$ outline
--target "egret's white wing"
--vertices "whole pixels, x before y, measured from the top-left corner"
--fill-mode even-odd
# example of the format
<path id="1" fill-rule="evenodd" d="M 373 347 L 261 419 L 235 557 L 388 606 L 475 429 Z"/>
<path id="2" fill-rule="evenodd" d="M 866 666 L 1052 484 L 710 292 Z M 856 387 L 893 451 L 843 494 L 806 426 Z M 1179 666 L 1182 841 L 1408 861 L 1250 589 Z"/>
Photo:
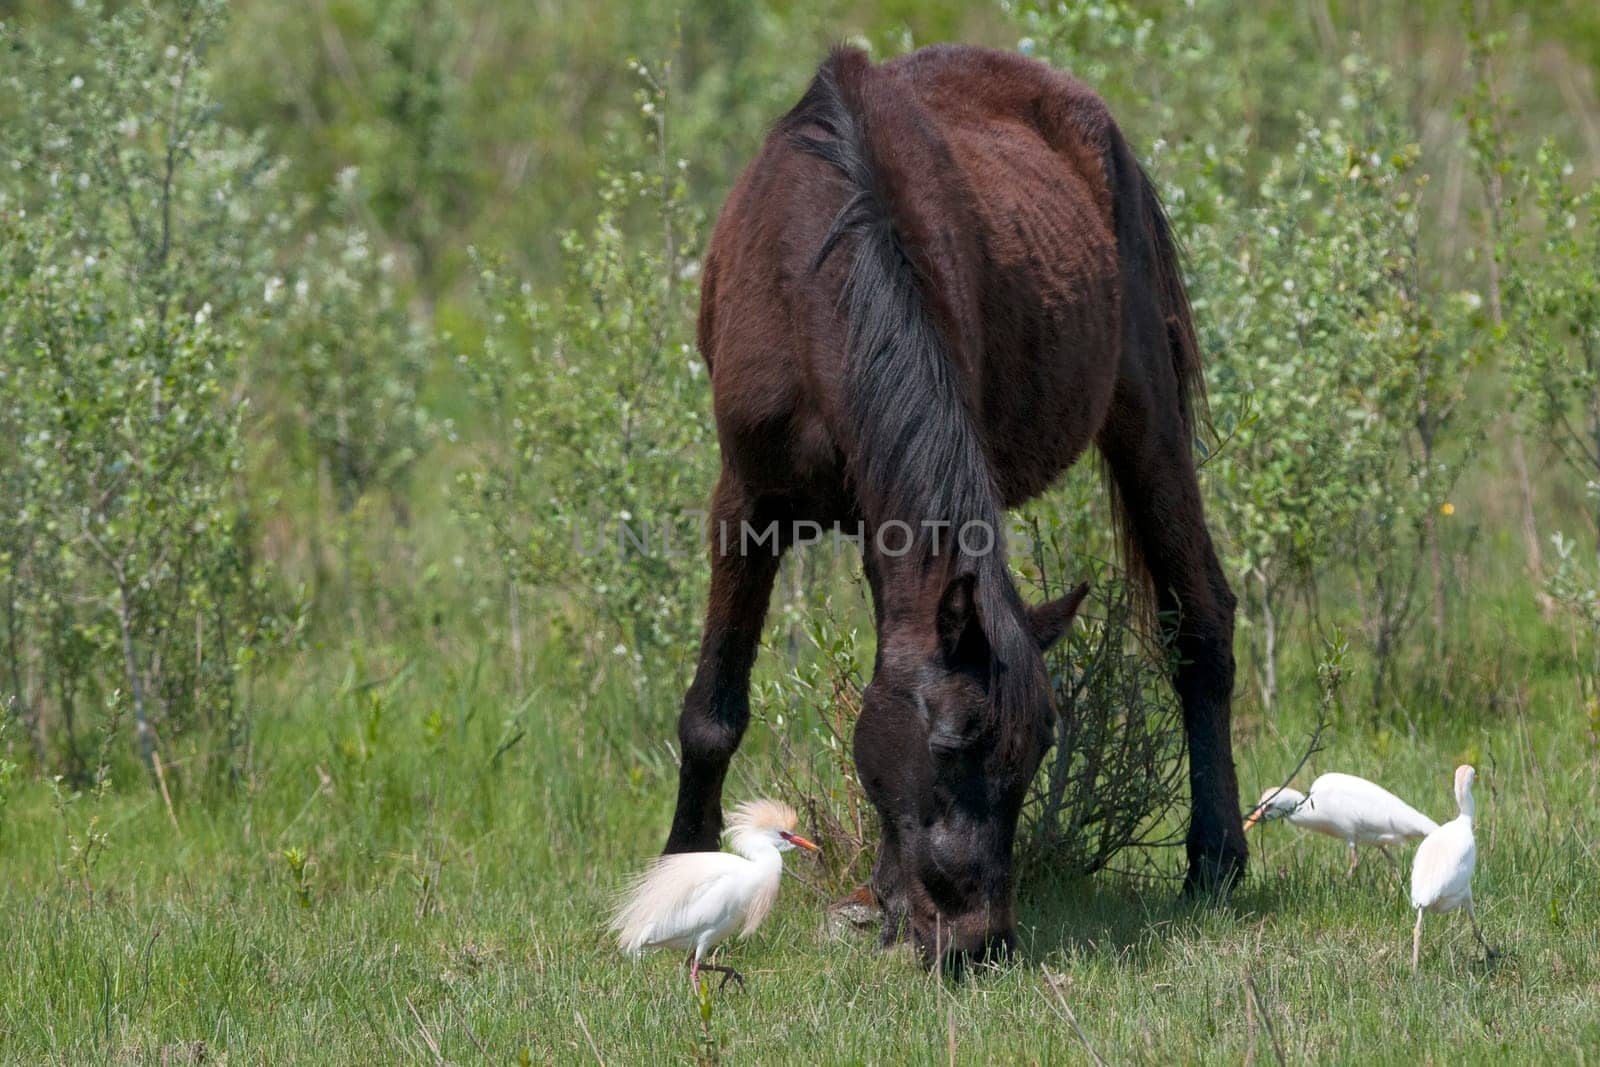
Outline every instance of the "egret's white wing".
<path id="1" fill-rule="evenodd" d="M 695 852 L 663 856 L 624 888 L 610 925 L 625 952 L 635 953 L 651 945 L 677 945 L 686 949 L 696 936 L 708 930 L 729 929 L 746 907 L 757 886 L 755 865 L 742 857 L 723 852 Z"/>
<path id="2" fill-rule="evenodd" d="M 1422 838 L 1439 830 L 1439 824 L 1381 786 L 1358 776 L 1334 772 L 1318 776 L 1309 791 L 1314 807 L 1323 819 L 1336 825 L 1346 837 L 1369 842 L 1390 835 L 1406 838 Z"/>
<path id="3" fill-rule="evenodd" d="M 1475 843 L 1470 822 L 1457 818 L 1423 840 L 1414 858 L 1411 885 L 1411 899 L 1413 908 L 1449 910 L 1462 904 L 1470 894 L 1470 884 L 1475 864 Z"/>

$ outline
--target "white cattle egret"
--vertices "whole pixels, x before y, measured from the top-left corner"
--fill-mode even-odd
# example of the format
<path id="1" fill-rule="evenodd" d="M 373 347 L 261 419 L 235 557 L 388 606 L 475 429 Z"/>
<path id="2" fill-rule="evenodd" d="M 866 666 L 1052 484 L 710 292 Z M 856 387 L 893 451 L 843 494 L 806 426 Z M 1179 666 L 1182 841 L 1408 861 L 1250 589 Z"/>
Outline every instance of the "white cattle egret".
<path id="1" fill-rule="evenodd" d="M 1412 966 L 1414 972 L 1418 966 L 1423 915 L 1427 911 L 1443 913 L 1465 906 L 1476 937 L 1488 958 L 1492 953 L 1477 922 L 1471 894 L 1471 881 L 1475 867 L 1476 849 L 1472 823 L 1475 810 L 1471 789 L 1476 771 L 1469 765 L 1462 765 L 1455 770 L 1455 793 L 1460 812 L 1459 816 L 1427 836 L 1419 847 L 1413 861 L 1411 885 L 1411 903 L 1416 912 L 1413 943 Z"/>
<path id="2" fill-rule="evenodd" d="M 757 929 L 777 899 L 782 869 L 781 853 L 797 847 L 820 852 L 817 845 L 793 832 L 798 818 L 790 806 L 766 799 L 742 804 L 730 818 L 725 835 L 738 855 L 725 852 L 690 852 L 662 856 L 625 888 L 610 924 L 625 952 L 636 955 L 649 946 L 687 950 L 691 984 L 696 990 L 701 969 L 723 973 L 723 986 L 731 978 L 744 983 L 736 970 L 703 962 L 737 927 L 742 938 Z"/>
<path id="3" fill-rule="evenodd" d="M 1318 776 L 1306 795 L 1287 787 L 1266 790 L 1243 824 L 1246 831 L 1259 822 L 1270 822 L 1282 818 L 1301 828 L 1343 840 L 1349 849 L 1349 873 L 1353 873 L 1358 863 L 1357 845 L 1376 846 L 1398 872 L 1398 865 L 1388 849 L 1407 840 L 1422 838 L 1439 830 L 1438 824 L 1384 788 L 1357 776 L 1334 772 Z"/>

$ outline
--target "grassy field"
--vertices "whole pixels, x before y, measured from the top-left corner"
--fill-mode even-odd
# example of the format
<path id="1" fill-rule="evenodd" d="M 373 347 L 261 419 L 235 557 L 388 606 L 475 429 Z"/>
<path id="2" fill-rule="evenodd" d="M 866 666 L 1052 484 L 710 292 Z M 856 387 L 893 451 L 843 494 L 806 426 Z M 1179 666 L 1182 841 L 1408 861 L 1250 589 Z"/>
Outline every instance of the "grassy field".
<path id="1" fill-rule="evenodd" d="M 1505 694 L 1498 707 L 1422 705 L 1378 724 L 1347 708 L 1301 778 L 1335 768 L 1374 776 L 1441 820 L 1452 815 L 1451 768 L 1466 759 L 1479 765 L 1479 914 L 1500 957 L 1485 966 L 1463 916 L 1429 919 L 1421 974 L 1408 970 L 1410 918 L 1400 887 L 1375 856 L 1346 880 L 1342 848 L 1279 824 L 1255 835 L 1253 876 L 1228 907 L 1187 904 L 1167 881 L 1109 876 L 1020 889 L 1025 962 L 957 985 L 923 973 L 906 950 L 882 953 L 865 937 L 828 935 L 814 869 L 798 859 L 773 919 L 726 954 L 749 978 L 748 990 L 711 994 L 704 1018 L 674 956 L 622 959 L 603 931 L 609 889 L 660 845 L 676 773 L 663 743 L 670 709 L 636 712 L 626 687 L 606 682 L 583 707 L 535 693 L 519 701 L 487 680 L 465 644 L 367 649 L 313 649 L 272 685 L 277 709 L 257 725 L 255 774 L 230 801 L 168 808 L 157 791 L 139 787 L 57 803 L 45 783 L 14 784 L 0 835 L 7 875 L 0 897 L 0 930 L 9 958 L 0 976 L 0 1056 L 11 1062 L 372 1062 L 377 1061 L 686 1062 L 719 1054 L 728 1062 L 1081 1062 L 1096 1053 L 1108 1062 L 1469 1061 L 1511 1058 L 1577 1063 L 1600 1052 L 1600 855 L 1595 848 L 1600 749 L 1573 697 L 1560 644 L 1519 613 L 1484 607 L 1479 626 L 1506 636 L 1483 682 Z M 1292 767 L 1311 724 L 1309 693 L 1270 724 L 1242 705 L 1236 733 L 1244 788 L 1252 794 Z M 759 727 L 742 754 L 734 794 L 749 795 L 777 748 Z"/>
<path id="2" fill-rule="evenodd" d="M 0 0 L 0 653 L 0 1063 L 986 1063 L 1593 1062 L 1600 1059 L 1600 203 L 1600 5 L 1421 1 L 1407 5 L 875 0 L 520 3 L 515 0 Z M 1092 880 L 1033 873 L 1019 884 L 1020 960 L 954 983 L 827 921 L 826 908 L 871 857 L 813 824 L 826 857 L 792 856 L 779 907 L 755 936 L 724 950 L 749 985 L 694 997 L 674 954 L 625 959 L 604 929 L 614 890 L 662 846 L 676 789 L 673 721 L 692 666 L 708 567 L 694 551 L 624 551 L 622 530 L 692 530 L 717 468 L 706 362 L 693 349 L 706 226 L 773 119 L 794 105 L 830 41 L 866 42 L 880 58 L 956 38 L 1019 49 L 1093 83 L 1162 187 L 1186 246 L 1215 431 L 1201 434 L 1207 514 L 1240 602 L 1234 741 L 1246 804 L 1297 766 L 1322 717 L 1316 658 L 1338 625 L 1350 640 L 1347 676 L 1297 786 L 1330 769 L 1372 777 L 1441 821 L 1453 817 L 1452 769 L 1478 767 L 1478 912 L 1496 953 L 1485 961 L 1463 915 L 1429 918 L 1415 976 L 1406 886 L 1375 856 L 1346 878 L 1343 847 L 1278 824 L 1253 832 L 1250 876 L 1226 904 L 1179 898 L 1180 849 L 1125 855 Z M 785 564 L 757 677 L 756 716 L 725 797 L 849 804 L 844 662 L 873 662 L 855 555 Z M 1038 544 L 1011 562 L 1056 581 L 1094 574 L 1099 605 L 1115 602 L 1111 527 L 1088 465 L 1029 512 Z M 1161 702 L 1082 659 L 1073 671 L 1115 723 Z"/>

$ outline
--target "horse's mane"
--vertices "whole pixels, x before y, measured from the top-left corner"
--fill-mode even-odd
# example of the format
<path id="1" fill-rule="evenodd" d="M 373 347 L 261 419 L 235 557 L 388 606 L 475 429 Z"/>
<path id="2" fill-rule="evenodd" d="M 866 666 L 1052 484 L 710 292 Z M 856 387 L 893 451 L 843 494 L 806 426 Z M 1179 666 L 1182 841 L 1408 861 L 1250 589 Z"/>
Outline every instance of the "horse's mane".
<path id="1" fill-rule="evenodd" d="M 842 296 L 848 327 L 847 390 L 850 476 L 870 526 L 896 521 L 910 525 L 942 578 L 974 574 L 977 616 L 992 653 L 990 691 L 998 750 L 1029 738 L 1048 702 L 1040 671 L 1026 665 L 1039 654 L 1006 564 L 999 493 L 976 426 L 963 398 L 952 346 L 965 343 L 961 309 L 942 300 L 934 272 L 976 271 L 978 263 L 961 263 L 948 247 L 931 250 L 932 235 L 971 228 L 971 215 L 960 210 L 966 196 L 944 141 L 893 73 L 875 69 L 858 49 L 835 49 L 804 96 L 778 126 L 798 148 L 827 162 L 843 178 L 849 194 L 812 261 L 815 271 L 847 243 L 850 258 Z M 970 555 L 954 535 L 969 523 L 981 523 L 993 535 L 990 550 Z M 898 192 L 900 174 L 917 174 L 918 204 Z M 936 558 L 925 522 L 945 522 Z M 951 217 L 919 218 L 933 206 Z"/>

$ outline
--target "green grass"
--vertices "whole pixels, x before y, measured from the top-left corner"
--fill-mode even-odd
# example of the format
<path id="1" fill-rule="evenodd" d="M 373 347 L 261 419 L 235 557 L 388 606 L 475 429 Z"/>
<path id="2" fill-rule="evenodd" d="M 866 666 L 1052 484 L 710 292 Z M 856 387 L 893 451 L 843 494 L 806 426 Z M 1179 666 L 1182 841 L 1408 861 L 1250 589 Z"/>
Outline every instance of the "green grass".
<path id="1" fill-rule="evenodd" d="M 257 725 L 255 769 L 247 787 L 221 799 L 176 799 L 176 830 L 158 793 L 127 774 L 102 802 L 86 796 L 60 815 L 42 782 L 15 783 L 1 826 L 0 1057 L 13 1062 L 213 1062 L 225 1051 L 230 1063 L 448 1061 L 691 1062 L 711 1045 L 730 1063 L 1086 1062 L 1089 1044 L 1109 1062 L 1275 1062 L 1275 1040 L 1288 1061 L 1452 1062 L 1518 1058 L 1571 1063 L 1600 1052 L 1600 821 L 1596 820 L 1600 757 L 1559 652 L 1531 639 L 1492 687 L 1523 696 L 1494 710 L 1473 699 L 1385 714 L 1377 723 L 1349 708 L 1305 774 L 1335 768 L 1371 775 L 1440 819 L 1452 816 L 1451 768 L 1465 758 L 1479 764 L 1479 916 L 1502 958 L 1483 964 L 1463 915 L 1428 919 L 1421 975 L 1409 973 L 1410 916 L 1399 886 L 1375 854 L 1347 881 L 1341 845 L 1278 825 L 1254 835 L 1252 877 L 1228 908 L 1186 904 L 1168 882 L 1111 877 L 1021 887 L 1024 963 L 956 985 L 924 973 L 904 950 L 881 954 L 868 939 L 829 937 L 817 893 L 791 878 L 770 922 L 724 954 L 748 976 L 748 990 L 712 994 L 703 1020 L 674 954 L 623 959 L 603 931 L 609 889 L 660 845 L 674 788 L 665 708 L 642 714 L 631 691 L 606 681 L 589 701 L 535 695 L 520 720 L 527 734 L 496 759 L 518 703 L 458 651 L 368 650 L 364 668 L 389 683 L 363 689 L 338 649 L 309 654 L 267 689 L 279 696 Z M 1310 723 L 1309 698 L 1291 694 L 1292 708 L 1269 725 L 1242 700 L 1236 731 L 1243 788 L 1251 795 L 1291 767 Z M 757 728 L 740 760 L 736 796 L 746 795 L 777 747 Z M 71 850 L 92 815 L 109 842 L 84 887 Z M 291 847 L 310 856 L 302 892 L 283 853 Z"/>

